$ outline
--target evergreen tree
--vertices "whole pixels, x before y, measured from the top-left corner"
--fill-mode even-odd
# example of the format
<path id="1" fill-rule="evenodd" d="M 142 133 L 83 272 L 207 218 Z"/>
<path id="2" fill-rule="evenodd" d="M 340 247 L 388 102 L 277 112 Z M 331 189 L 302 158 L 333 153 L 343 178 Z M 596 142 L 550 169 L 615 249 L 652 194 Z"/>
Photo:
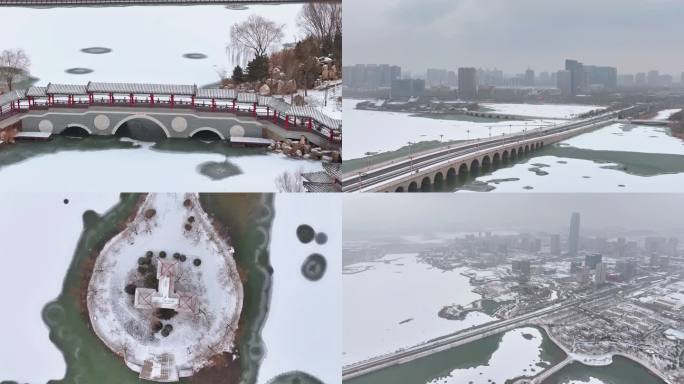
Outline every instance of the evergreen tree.
<path id="1" fill-rule="evenodd" d="M 243 83 L 245 80 L 245 76 L 242 68 L 239 65 L 234 68 L 232 76 L 232 80 L 236 83 Z"/>
<path id="2" fill-rule="evenodd" d="M 257 81 L 261 81 L 267 78 L 269 73 L 269 60 L 267 56 L 256 56 L 253 60 L 248 63 L 247 68 L 247 80 L 252 82 Z"/>

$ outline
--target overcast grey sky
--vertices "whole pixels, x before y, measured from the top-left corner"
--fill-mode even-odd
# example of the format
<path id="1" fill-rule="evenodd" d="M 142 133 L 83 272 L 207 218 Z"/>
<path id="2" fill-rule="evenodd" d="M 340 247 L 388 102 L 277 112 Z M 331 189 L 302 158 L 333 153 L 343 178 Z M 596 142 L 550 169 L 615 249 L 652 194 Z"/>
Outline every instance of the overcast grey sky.
<path id="1" fill-rule="evenodd" d="M 684 232 L 684 221 L 681 216 L 684 211 L 684 195 L 680 194 L 620 194 L 361 194 L 344 196 L 343 231 L 374 233 L 388 229 L 404 231 L 441 230 L 470 231 L 493 230 L 534 231 L 554 232 L 568 228 L 571 212 L 576 211 L 580 213 L 583 228 L 598 230 L 617 227 L 628 231 L 641 230 L 651 230 L 671 233 L 673 229 Z"/>
<path id="2" fill-rule="evenodd" d="M 680 0 L 344 0 L 344 65 L 363 63 L 380 63 L 397 64 L 416 73 L 423 72 L 427 67 L 454 69 L 460 66 L 497 67 L 508 73 L 521 73 L 529 66 L 539 72 L 543 70 L 555 71 L 564 67 L 564 58 L 575 58 L 587 64 L 617 66 L 620 73 L 631 73 L 656 69 L 678 76 L 684 71 L 684 52 L 681 39 L 684 34 L 684 1 Z"/>

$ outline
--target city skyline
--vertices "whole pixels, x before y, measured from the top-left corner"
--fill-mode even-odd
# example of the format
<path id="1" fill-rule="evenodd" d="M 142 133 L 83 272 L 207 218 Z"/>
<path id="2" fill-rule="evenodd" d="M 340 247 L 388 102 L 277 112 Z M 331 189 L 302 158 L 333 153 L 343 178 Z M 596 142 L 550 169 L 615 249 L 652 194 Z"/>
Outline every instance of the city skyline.
<path id="1" fill-rule="evenodd" d="M 345 37 L 344 43 L 354 47 L 345 58 L 344 65 L 360 63 L 393 63 L 415 73 L 431 68 L 447 68 L 466 67 L 499 68 L 508 73 L 519 73 L 529 67 L 551 72 L 562 69 L 558 59 L 567 56 L 581 57 L 583 61 L 621 68 L 621 73 L 634 73 L 657 69 L 664 73 L 679 75 L 684 71 L 682 53 L 675 50 L 677 36 L 684 33 L 684 28 L 680 22 L 684 14 L 684 4 L 668 0 L 654 0 L 646 2 L 609 0 L 597 3 L 584 0 L 568 3 L 544 3 L 527 0 L 513 3 L 501 1 L 490 1 L 485 11 L 479 3 L 467 0 L 457 1 L 433 0 L 418 2 L 403 0 L 384 0 L 368 3 L 353 0 L 346 3 L 345 14 L 352 19 L 358 21 Z M 370 21 L 369 16 L 381 13 L 387 16 Z M 633 47 L 648 47 L 647 51 Z"/>

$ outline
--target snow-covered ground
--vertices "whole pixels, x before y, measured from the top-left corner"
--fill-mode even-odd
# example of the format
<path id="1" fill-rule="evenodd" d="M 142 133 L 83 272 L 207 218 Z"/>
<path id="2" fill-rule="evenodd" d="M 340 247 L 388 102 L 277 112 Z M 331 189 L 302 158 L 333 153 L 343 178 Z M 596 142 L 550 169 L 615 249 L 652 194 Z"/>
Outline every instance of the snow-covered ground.
<path id="1" fill-rule="evenodd" d="M 261 335 L 267 347 L 266 355 L 260 369 L 258 383 L 264 384 L 277 375 L 288 371 L 301 371 L 311 374 L 325 383 L 337 383 L 341 382 L 342 322 L 341 227 L 341 196 L 334 194 L 299 195 L 295 194 L 277 194 L 275 200 L 275 215 L 273 223 L 270 250 L 270 260 L 274 269 L 272 294 L 268 318 Z M 314 282 L 307 280 L 300 271 L 304 259 L 312 253 L 323 255 L 327 261 L 327 271 L 321 280 Z M 328 237 L 326 244 L 320 245 L 315 242 L 304 244 L 296 238 L 296 229 L 301 224 L 309 224 L 315 231 L 326 233 Z"/>
<path id="2" fill-rule="evenodd" d="M 50 342 L 48 329 L 42 319 L 41 314 L 43 307 L 58 296 L 62 289 L 63 279 L 70 264 L 79 238 L 83 231 L 82 216 L 85 210 L 93 209 L 102 214 L 118 202 L 118 193 L 110 192 L 95 194 L 72 193 L 58 194 L 28 193 L 0 194 L 0 211 L 3 218 L 0 222 L 0 238 L 4 262 L 0 277 L 0 291 L 6 292 L 4 304 L 8 309 L 0 319 L 0 380 L 15 380 L 21 383 L 43 383 L 64 377 L 66 366 L 62 353 Z M 22 286 L 21 294 L 11 294 Z M 68 204 L 63 203 L 64 198 L 70 199 Z"/>
<path id="3" fill-rule="evenodd" d="M 522 116 L 528 116 L 540 118 L 572 118 L 580 114 L 599 109 L 603 109 L 605 107 L 590 105 L 556 104 L 526 104 L 494 103 L 484 103 L 480 106 L 492 109 L 497 112 Z"/>
<path id="4" fill-rule="evenodd" d="M 624 151 L 631 152 L 652 153 L 673 154 L 684 155 L 684 140 L 673 137 L 669 134 L 669 129 L 661 127 L 640 125 L 636 126 L 621 124 L 612 124 L 612 125 L 568 139 L 562 142 L 573 147 L 585 149 L 609 151 Z"/>
<path id="5" fill-rule="evenodd" d="M 342 119 L 342 104 L 338 102 L 338 98 L 342 96 L 342 81 L 336 81 L 331 84 L 327 91 L 327 104 L 325 103 L 326 97 L 326 91 L 317 89 L 307 90 L 307 95 L 305 98 L 307 105 L 314 106 L 320 108 L 322 112 L 330 117 L 338 120 Z M 299 90 L 299 94 L 303 95 L 303 90 Z M 333 84 L 337 85 L 332 86 Z"/>
<path id="6" fill-rule="evenodd" d="M 196 194 L 149 194 L 140 208 L 135 219 L 121 232 L 109 241 L 97 257 L 88 290 L 88 309 L 93 330 L 108 347 L 118 354 L 125 354 L 126 363 L 137 371 L 141 370 L 145 360 L 168 353 L 174 357 L 175 365 L 188 376 L 206 365 L 218 351 L 234 352 L 235 333 L 242 308 L 243 292 L 231 246 L 223 241 L 216 233 L 207 214 L 201 208 Z M 160 250 L 168 254 L 163 261 L 176 264 L 174 276 L 176 294 L 193 294 L 198 301 L 195 313 L 179 311 L 171 320 L 161 321 L 174 327 L 168 338 L 150 331 L 154 309 L 138 309 L 133 306 L 133 297 L 124 292 L 125 285 L 140 279 L 136 270 L 139 258 L 144 256 L 148 250 L 154 252 L 153 261 L 160 270 L 157 260 Z M 188 256 L 184 263 L 171 257 L 175 252 Z M 194 220 L 189 231 L 184 227 L 192 215 Z M 150 219 L 145 215 L 150 208 L 157 212 Z M 201 259 L 201 266 L 192 265 L 195 259 Z M 183 206 L 186 199 L 191 201 L 191 207 Z"/>
<path id="7" fill-rule="evenodd" d="M 486 364 L 476 367 L 452 370 L 447 376 L 433 380 L 428 384 L 456 384 L 465 383 L 478 384 L 503 383 L 514 378 L 522 376 L 532 376 L 538 374 L 542 369 L 536 364 L 545 363 L 550 364 L 551 362 L 541 359 L 543 336 L 541 332 L 535 328 L 526 327 L 512 330 L 505 333 L 497 349 Z M 529 338 L 523 337 L 527 334 Z"/>
<path id="8" fill-rule="evenodd" d="M 662 110 L 657 113 L 652 119 L 653 120 L 666 120 L 672 115 L 682 110 L 683 109 L 665 109 L 667 110 Z"/>
<path id="9" fill-rule="evenodd" d="M 219 154 L 199 153 L 164 152 L 151 150 L 147 144 L 134 149 L 117 149 L 79 152 L 69 151 L 33 157 L 25 161 L 0 168 L 0 191 L 58 191 L 104 192 L 116 190 L 163 192 L 167 191 L 240 192 L 278 192 L 274 179 L 286 172 L 294 173 L 301 169 L 308 171 L 323 170 L 320 162 L 292 159 L 280 154 L 275 154 L 244 156 L 229 156 L 227 160 L 241 169 L 242 174 L 219 180 L 213 180 L 197 171 L 198 166 L 206 162 L 225 162 L 227 158 Z"/>
<path id="10" fill-rule="evenodd" d="M 497 179 L 519 178 L 515 181 L 506 181 L 492 185 L 496 187 L 492 192 L 546 192 L 580 193 L 625 192 L 684 192 L 684 174 L 667 174 L 645 177 L 629 174 L 620 170 L 601 168 L 612 164 L 598 164 L 589 160 L 569 159 L 552 156 L 539 156 L 526 163 L 519 163 L 509 168 L 504 168 L 487 175 L 477 178 L 478 181 L 485 181 Z M 550 166 L 542 168 L 549 175 L 539 176 L 529 170 L 533 163 L 546 164 Z M 564 160 L 565 164 L 557 163 Z M 529 189 L 523 187 L 533 187 Z"/>
<path id="11" fill-rule="evenodd" d="M 477 122 L 419 117 L 406 113 L 379 111 L 368 111 L 355 109 L 356 104 L 363 100 L 343 99 L 345 134 L 343 149 L 343 158 L 350 159 L 365 157 L 365 152 L 380 152 L 396 150 L 407 145 L 407 142 L 459 140 L 490 137 L 490 126 L 492 136 L 519 132 L 527 127 L 531 129 L 537 127 L 541 124 L 551 124 L 555 122 L 542 120 L 516 121 Z"/>
<path id="12" fill-rule="evenodd" d="M 361 273 L 344 273 L 343 278 L 344 305 L 343 324 L 344 345 L 343 364 L 346 365 L 393 352 L 403 348 L 414 346 L 430 339 L 490 321 L 495 319 L 481 312 L 470 312 L 463 321 L 448 320 L 438 317 L 438 313 L 443 307 L 453 304 L 467 304 L 481 297 L 472 292 L 468 277 L 461 276 L 462 269 L 443 271 L 418 261 L 416 254 L 387 255 L 375 262 L 353 264 L 347 267 L 349 272 L 362 268 L 370 267 Z"/>
<path id="13" fill-rule="evenodd" d="M 229 29 L 232 24 L 246 20 L 252 14 L 256 14 L 280 24 L 285 24 L 284 42 L 295 42 L 298 29 L 296 23 L 297 15 L 301 8 L 300 4 L 250 5 L 247 10 L 232 10 L 220 5 L 209 6 L 119 7 L 47 8 L 3 8 L 4 41 L 12 42 L 8 48 L 23 48 L 30 58 L 32 75 L 41 79 L 39 84 L 44 85 L 50 82 L 84 84 L 89 81 L 116 82 L 205 84 L 220 81 L 216 71 L 224 68 L 230 71 L 236 63 L 232 63 L 226 49 L 229 39 Z M 81 49 L 95 46 L 113 49 L 111 53 L 98 55 L 82 53 Z M 92 68 L 92 73 L 84 75 L 70 75 L 64 71 L 76 67 Z M 182 56 L 188 53 L 201 53 L 207 55 L 207 59 L 199 60 L 187 59 Z M 25 26 L 30 25 L 31 33 L 26 33 Z"/>

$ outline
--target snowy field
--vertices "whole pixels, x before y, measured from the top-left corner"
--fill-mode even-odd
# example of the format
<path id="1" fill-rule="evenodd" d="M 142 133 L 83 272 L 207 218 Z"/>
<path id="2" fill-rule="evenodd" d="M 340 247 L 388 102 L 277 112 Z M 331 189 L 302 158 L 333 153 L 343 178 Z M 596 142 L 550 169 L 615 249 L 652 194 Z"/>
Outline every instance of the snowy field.
<path id="1" fill-rule="evenodd" d="M 465 383 L 478 384 L 503 383 L 520 376 L 532 376 L 537 374 L 542 370 L 536 364 L 545 363 L 552 363 L 541 358 L 543 336 L 539 329 L 528 327 L 511 330 L 505 333 L 496 351 L 491 355 L 490 359 L 486 364 L 476 367 L 452 370 L 447 376 L 433 380 L 428 384 L 458 384 Z M 529 339 L 522 335 L 527 334 Z"/>
<path id="2" fill-rule="evenodd" d="M 107 243 L 97 258 L 88 290 L 88 309 L 92 327 L 103 342 L 117 354 L 125 354 L 126 363 L 136 371 L 141 370 L 145 360 L 167 353 L 174 357 L 175 364 L 183 376 L 190 375 L 209 363 L 211 358 L 218 352 L 234 352 L 235 333 L 242 308 L 243 292 L 231 246 L 223 241 L 216 233 L 207 214 L 201 209 L 197 194 L 150 194 L 138 211 L 136 218 L 121 232 Z M 154 309 L 139 309 L 133 306 L 133 297 L 124 292 L 125 285 L 141 279 L 136 270 L 139 258 L 144 256 L 148 250 L 154 252 L 153 261 L 161 270 L 157 260 L 160 251 L 166 251 L 165 262 L 176 263 L 174 276 L 175 288 L 171 293 L 194 295 L 197 300 L 196 313 L 179 311 L 173 318 L 161 322 L 173 325 L 173 331 L 166 337 L 151 331 Z M 182 262 L 171 257 L 175 252 L 187 256 L 187 260 Z M 184 227 L 191 215 L 194 219 L 190 230 Z M 146 214 L 151 208 L 157 213 L 147 219 Z M 201 259 L 201 266 L 192 265 L 195 259 Z M 191 207 L 183 206 L 186 199 L 191 201 Z"/>
<path id="3" fill-rule="evenodd" d="M 335 86 L 331 86 L 327 91 L 327 104 L 325 103 L 326 97 L 326 90 L 307 90 L 307 96 L 305 98 L 307 105 L 314 106 L 320 108 L 322 112 L 332 118 L 340 120 L 342 119 L 342 105 L 336 100 L 342 96 L 342 85 L 341 81 L 334 82 Z M 297 92 L 303 96 L 304 92 L 305 91 L 301 90 Z"/>
<path id="4" fill-rule="evenodd" d="M 682 110 L 680 109 L 665 109 L 667 110 L 662 110 L 657 113 L 652 119 L 653 120 L 666 120 L 672 115 Z"/>
<path id="5" fill-rule="evenodd" d="M 267 349 L 265 358 L 260 369 L 258 383 L 263 384 L 279 374 L 291 371 L 301 371 L 311 374 L 325 383 L 337 383 L 341 382 L 342 324 L 342 307 L 340 303 L 342 294 L 341 253 L 341 196 L 329 194 L 304 195 L 290 194 L 277 194 L 275 198 L 275 215 L 273 223 L 270 251 L 270 260 L 274 269 L 273 284 L 269 315 L 262 333 Z M 312 253 L 319 253 L 327 259 L 327 271 L 321 280 L 314 282 L 305 279 L 300 270 L 303 260 Z M 296 238 L 296 228 L 301 224 L 309 224 L 315 231 L 325 233 L 329 236 L 326 244 L 320 245 L 315 242 L 304 244 Z"/>
<path id="6" fill-rule="evenodd" d="M 69 151 L 33 157 L 25 161 L 0 168 L 0 191 L 58 191 L 106 192 L 114 190 L 159 192 L 174 191 L 235 192 L 277 192 L 275 179 L 285 172 L 294 173 L 301 169 L 308 171 L 322 170 L 321 162 L 291 159 L 279 154 L 240 156 L 229 156 L 227 160 L 241 169 L 242 174 L 219 180 L 213 180 L 197 171 L 198 166 L 206 162 L 224 162 L 227 158 L 221 154 L 199 153 L 164 152 L 151 150 L 148 143 L 139 148 L 131 149 L 117 149 L 79 152 Z"/>
<path id="7" fill-rule="evenodd" d="M 673 193 L 684 192 L 684 174 L 668 174 L 646 177 L 629 174 L 619 170 L 601 168 L 612 164 L 598 164 L 589 160 L 563 158 L 552 156 L 539 156 L 526 163 L 519 163 L 509 168 L 500 169 L 490 174 L 476 178 L 479 182 L 497 179 L 519 178 L 515 181 L 506 181 L 492 185 L 496 187 L 492 192 L 538 192 L 589 193 L 612 192 L 651 192 L 655 193 L 666 191 Z M 546 164 L 550 166 L 542 168 L 549 175 L 539 176 L 529 170 L 533 163 Z M 565 164 L 557 163 L 564 160 Z M 524 187 L 533 187 L 529 189 Z"/>
<path id="8" fill-rule="evenodd" d="M 530 120 L 526 122 L 516 121 L 477 122 L 416 117 L 406 113 L 379 111 L 368 111 L 355 109 L 356 104 L 363 100 L 343 99 L 345 134 L 345 142 L 343 146 L 343 159 L 352 159 L 364 157 L 366 152 L 382 152 L 396 150 L 407 145 L 409 141 L 414 142 L 440 140 L 443 134 L 443 141 L 454 140 L 462 140 L 489 137 L 491 126 L 491 136 L 521 132 L 526 126 L 530 129 L 535 128 L 542 124 L 554 124 L 550 121 L 538 120 Z"/>
<path id="9" fill-rule="evenodd" d="M 667 128 L 653 126 L 618 124 L 612 124 L 612 125 L 568 139 L 562 142 L 573 147 L 593 150 L 634 152 L 671 154 L 684 155 L 684 140 L 679 139 L 671 136 Z"/>
<path id="10" fill-rule="evenodd" d="M 468 277 L 460 275 L 461 269 L 446 271 L 439 270 L 417 260 L 417 254 L 385 255 L 377 262 L 358 263 L 346 267 L 343 277 L 344 307 L 344 318 L 343 327 L 344 341 L 343 364 L 346 365 L 393 352 L 400 349 L 417 345 L 430 339 L 490 321 L 495 319 L 481 312 L 470 312 L 463 321 L 448 320 L 438 317 L 438 312 L 445 306 L 453 304 L 467 304 L 481 297 L 472 292 Z M 370 268 L 360 273 L 350 273 L 365 266 Z"/>
<path id="11" fill-rule="evenodd" d="M 494 110 L 495 112 L 540 118 L 561 118 L 566 119 L 573 118 L 577 115 L 585 113 L 593 110 L 604 109 L 604 107 L 591 105 L 554 104 L 520 104 L 498 103 L 482 103 L 480 106 Z"/>
<path id="12" fill-rule="evenodd" d="M 62 289 L 63 280 L 70 264 L 79 238 L 83 230 L 82 216 L 85 210 L 92 209 L 102 214 L 118 202 L 119 194 L 110 192 L 97 194 L 42 194 L 38 193 L 2 194 L 0 200 L 0 211 L 4 220 L 0 221 L 0 241 L 3 251 L 4 263 L 0 278 L 0 290 L 7 293 L 16 291 L 18 287 L 25 286 L 29 280 L 35 284 L 22 290 L 21 294 L 5 294 L 5 305 L 11 309 L 11 316 L 0 316 L 0 380 L 14 380 L 18 382 L 43 383 L 64 377 L 66 370 L 66 365 L 62 354 L 50 340 L 48 329 L 41 317 L 43 307 L 58 296 Z M 64 198 L 70 199 L 68 204 L 62 203 Z M 40 267 L 36 268 L 36 262 L 40 262 Z M 30 280 L 26 275 L 30 272 Z"/>
<path id="13" fill-rule="evenodd" d="M 90 81 L 111 82 L 166 83 L 197 84 L 202 85 L 219 81 L 217 70 L 226 69 L 231 73 L 234 65 L 226 51 L 231 24 L 245 20 L 252 14 L 258 14 L 278 24 L 285 24 L 284 42 L 294 42 L 298 31 L 295 19 L 302 5 L 273 5 L 251 6 L 246 10 L 232 10 L 219 5 L 214 6 L 114 7 L 99 8 L 95 7 L 38 9 L 32 8 L 3 8 L 4 41 L 11 42 L 9 48 L 23 48 L 32 61 L 31 74 L 41 79 L 38 85 L 46 85 L 50 83 L 73 83 L 84 84 Z M 103 47 L 113 49 L 109 54 L 86 54 L 79 50 L 89 47 Z M 84 75 L 67 74 L 65 70 L 75 67 L 89 68 L 95 72 Z M 201 53 L 209 57 L 201 60 L 186 59 L 182 56 L 188 53 Z M 31 33 L 26 33 L 26 25 L 30 25 Z"/>

